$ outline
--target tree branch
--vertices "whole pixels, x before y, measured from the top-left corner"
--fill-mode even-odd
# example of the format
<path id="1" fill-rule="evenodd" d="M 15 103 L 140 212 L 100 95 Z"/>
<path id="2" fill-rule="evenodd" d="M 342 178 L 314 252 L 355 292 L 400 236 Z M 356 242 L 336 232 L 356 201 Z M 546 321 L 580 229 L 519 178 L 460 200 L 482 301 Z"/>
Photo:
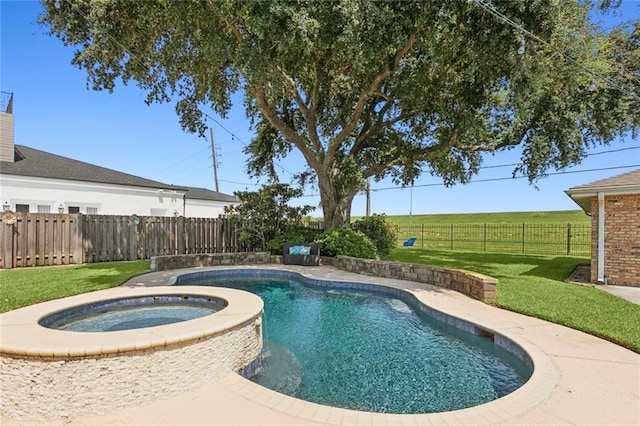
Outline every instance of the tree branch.
<path id="1" fill-rule="evenodd" d="M 398 122 L 410 117 L 410 114 L 401 114 L 386 121 L 382 121 L 378 120 L 374 125 L 364 130 L 361 134 L 356 137 L 356 142 L 353 147 L 350 153 L 352 155 L 358 155 L 361 150 L 366 146 L 366 142 L 369 137 L 385 128 L 393 125 Z"/>
<path id="2" fill-rule="evenodd" d="M 293 129 L 280 119 L 277 112 L 268 102 L 265 95 L 265 83 L 257 83 L 255 87 L 256 101 L 258 107 L 264 116 L 271 125 L 285 136 L 285 138 L 295 145 L 301 152 L 312 168 L 317 171 L 320 170 L 320 164 L 304 138 L 303 138 Z"/>
<path id="3" fill-rule="evenodd" d="M 344 140 L 355 130 L 364 110 L 365 106 L 372 95 L 379 92 L 378 89 L 383 81 L 398 67 L 400 62 L 406 53 L 412 48 L 416 41 L 416 34 L 411 34 L 406 43 L 395 53 L 393 61 L 393 70 L 388 66 L 385 67 L 375 76 L 368 89 L 361 94 L 355 107 L 351 119 L 338 135 L 332 139 L 327 150 L 327 154 L 326 158 L 330 161 L 325 161 L 323 167 L 326 168 Z M 324 173 L 327 170 L 323 169 Z"/>
<path id="4" fill-rule="evenodd" d="M 315 150 L 318 154 L 322 152 L 322 146 L 317 131 L 317 125 L 315 121 L 315 111 L 308 107 L 306 102 L 302 98 L 295 82 L 281 67 L 276 67 L 282 77 L 284 83 L 292 97 L 295 101 L 300 111 L 304 116 L 308 134 Z"/>

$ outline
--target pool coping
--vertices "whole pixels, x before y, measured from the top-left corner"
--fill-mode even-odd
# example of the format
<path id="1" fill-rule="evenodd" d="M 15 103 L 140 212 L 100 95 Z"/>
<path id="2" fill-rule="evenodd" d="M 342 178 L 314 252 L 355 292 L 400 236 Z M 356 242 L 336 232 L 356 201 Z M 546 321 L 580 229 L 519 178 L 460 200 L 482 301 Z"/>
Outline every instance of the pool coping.
<path id="1" fill-rule="evenodd" d="M 64 359 L 118 355 L 155 348 L 170 347 L 213 337 L 255 321 L 261 314 L 264 305 L 260 298 L 246 292 L 230 289 L 196 286 L 164 287 L 122 287 L 102 290 L 36 304 L 4 313 L 0 315 L 0 324 L 2 328 L 2 338 L 0 342 L 0 354 L 5 355 L 38 358 Z M 103 301 L 151 296 L 163 296 L 179 294 L 187 296 L 203 296 L 226 301 L 228 305 L 219 311 L 196 319 L 155 327 L 107 332 L 76 332 L 52 329 L 40 325 L 39 320 L 52 314 L 79 306 Z"/>
<path id="2" fill-rule="evenodd" d="M 529 354 L 535 367 L 532 377 L 521 388 L 502 398 L 476 407 L 442 413 L 407 415 L 368 413 L 323 406 L 289 397 L 262 387 L 232 372 L 218 381 L 170 399 L 101 416 L 66 419 L 64 424 L 139 424 L 148 423 L 264 424 L 396 424 L 401 425 L 434 424 L 598 424 L 640 424 L 640 355 L 596 337 L 552 323 L 489 306 L 454 291 L 415 282 L 359 275 L 345 272 L 329 266 L 308 267 L 272 265 L 195 268 L 149 273 L 129 280 L 123 287 L 143 287 L 165 285 L 180 275 L 196 271 L 230 269 L 269 269 L 293 271 L 314 279 L 372 283 L 400 288 L 409 291 L 433 309 L 494 331 L 512 340 Z M 3 416 L 3 424 L 19 424 Z M 215 418 L 210 415 L 211 408 L 215 408 Z"/>

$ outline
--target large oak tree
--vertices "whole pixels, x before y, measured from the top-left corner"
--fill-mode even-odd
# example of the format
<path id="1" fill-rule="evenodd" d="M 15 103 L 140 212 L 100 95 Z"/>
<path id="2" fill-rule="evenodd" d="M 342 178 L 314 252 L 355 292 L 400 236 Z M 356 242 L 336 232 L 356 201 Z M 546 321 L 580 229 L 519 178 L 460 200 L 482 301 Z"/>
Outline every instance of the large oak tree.
<path id="1" fill-rule="evenodd" d="M 588 1 L 550 0 L 514 0 L 495 2 L 488 0 L 370 1 L 362 0 L 292 1 L 167 1 L 45 0 L 42 22 L 67 45 L 78 46 L 73 63 L 87 70 L 90 87 L 111 90 L 118 84 L 134 81 L 148 94 L 147 102 L 175 102 L 183 128 L 203 134 L 206 127 L 203 111 L 211 109 L 223 116 L 231 106 L 231 95 L 240 89 L 245 95 L 246 110 L 258 134 L 247 149 L 249 173 L 274 175 L 273 162 L 297 148 L 307 163 L 298 176 L 302 182 L 314 181 L 319 190 L 327 230 L 341 225 L 350 211 L 352 200 L 368 178 L 392 177 L 398 184 L 409 184 L 424 170 L 442 177 L 446 184 L 468 181 L 481 165 L 482 155 L 521 145 L 523 163 L 515 169 L 534 181 L 551 168 L 560 169 L 580 162 L 589 146 L 611 142 L 615 137 L 638 129 L 639 102 L 638 25 L 608 33 L 590 23 L 589 12 L 594 5 Z"/>

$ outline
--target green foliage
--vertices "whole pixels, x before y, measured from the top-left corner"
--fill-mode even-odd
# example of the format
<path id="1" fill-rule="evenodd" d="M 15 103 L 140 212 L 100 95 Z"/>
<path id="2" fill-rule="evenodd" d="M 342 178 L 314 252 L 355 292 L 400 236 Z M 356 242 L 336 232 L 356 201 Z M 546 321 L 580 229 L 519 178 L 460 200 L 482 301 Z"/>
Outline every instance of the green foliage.
<path id="1" fill-rule="evenodd" d="M 532 316 L 580 330 L 608 340 L 640 353 L 640 306 L 614 296 L 596 287 L 569 284 L 563 281 L 577 265 L 590 262 L 588 258 L 560 256 L 525 255 L 497 253 L 455 252 L 438 250 L 414 249 L 410 250 L 394 249 L 390 257 L 394 261 L 425 264 L 473 271 L 491 276 L 498 279 L 497 294 L 497 305 L 502 308 Z"/>
<path id="2" fill-rule="evenodd" d="M 322 244 L 321 251 L 322 255 L 332 257 L 340 255 L 369 259 L 376 259 L 378 258 L 375 244 L 363 233 L 346 228 L 340 228 L 329 231 L 322 232 L 316 239 L 316 242 Z"/>
<path id="3" fill-rule="evenodd" d="M 289 206 L 289 200 L 302 196 L 302 191 L 285 184 L 277 183 L 266 185 L 257 191 L 242 191 L 233 193 L 242 201 L 239 205 L 225 207 L 225 212 L 229 218 L 241 221 L 242 225 L 238 234 L 240 241 L 255 249 L 260 250 L 267 248 L 267 244 L 277 236 L 296 228 L 302 223 L 304 216 L 314 208 L 308 205 L 295 207 Z"/>
<path id="4" fill-rule="evenodd" d="M 313 229 L 304 227 L 300 227 L 286 232 L 275 237 L 268 244 L 268 248 L 270 253 L 275 255 L 282 254 L 283 246 L 284 242 L 297 243 L 309 243 L 314 241 L 320 231 Z"/>
<path id="5" fill-rule="evenodd" d="M 41 267 L 5 270 L 0 272 L 0 312 L 6 311 L 46 301 L 88 292 L 110 288 L 120 285 L 131 278 L 149 271 L 149 261 L 136 261 L 134 262 L 115 262 L 76 266 Z"/>
<path id="6" fill-rule="evenodd" d="M 353 228 L 363 233 L 375 244 L 378 254 L 383 258 L 387 258 L 390 252 L 390 250 L 396 246 L 397 231 L 397 227 L 387 221 L 386 215 L 382 214 L 373 214 L 372 216 L 366 217 L 359 220 L 353 224 Z"/>
<path id="7" fill-rule="evenodd" d="M 599 5 L 606 9 L 620 3 L 614 0 L 592 1 L 517 0 L 503 1 L 380 1 L 358 0 L 293 2 L 289 0 L 253 1 L 73 1 L 43 0 L 44 13 L 39 22 L 48 25 L 51 34 L 78 48 L 72 62 L 87 71 L 91 88 L 113 90 L 117 83 L 135 81 L 147 94 L 147 103 L 177 100 L 176 107 L 183 128 L 204 134 L 207 127 L 202 108 L 212 109 L 223 116 L 231 107 L 231 94 L 242 89 L 248 114 L 256 128 L 256 137 L 245 151 L 250 155 L 248 168 L 251 174 L 276 176 L 273 162 L 298 149 L 307 163 L 296 177 L 302 182 L 314 181 L 319 190 L 326 229 L 338 228 L 349 217 L 352 200 L 368 179 L 391 178 L 396 184 L 409 185 L 424 171 L 441 177 L 446 185 L 469 181 L 480 168 L 484 154 L 520 147 L 523 156 L 514 172 L 534 181 L 551 169 L 562 169 L 581 162 L 590 146 L 608 143 L 623 134 L 639 130 L 638 105 L 640 99 L 638 22 L 608 32 L 589 21 L 590 13 Z M 517 52 L 523 36 L 527 44 L 524 52 Z M 594 76 L 598 78 L 596 90 L 589 90 Z"/>

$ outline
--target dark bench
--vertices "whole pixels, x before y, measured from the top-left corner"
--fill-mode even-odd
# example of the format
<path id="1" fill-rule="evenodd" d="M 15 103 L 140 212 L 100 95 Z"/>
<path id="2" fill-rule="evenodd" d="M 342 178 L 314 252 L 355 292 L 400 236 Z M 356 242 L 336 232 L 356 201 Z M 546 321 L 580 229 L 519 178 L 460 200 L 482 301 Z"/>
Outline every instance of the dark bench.
<path id="1" fill-rule="evenodd" d="M 283 248 L 283 264 L 313 266 L 319 265 L 320 257 L 320 245 L 316 243 L 284 243 Z"/>

